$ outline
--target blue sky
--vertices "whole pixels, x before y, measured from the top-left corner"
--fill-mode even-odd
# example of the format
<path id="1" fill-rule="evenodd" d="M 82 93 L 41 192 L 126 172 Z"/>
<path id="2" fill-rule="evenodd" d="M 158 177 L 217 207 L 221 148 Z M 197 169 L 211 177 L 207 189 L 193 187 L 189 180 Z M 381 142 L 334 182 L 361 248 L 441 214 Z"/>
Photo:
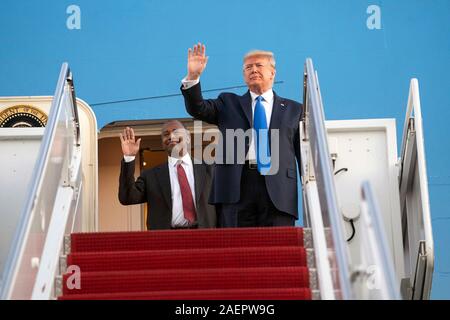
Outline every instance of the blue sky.
<path id="1" fill-rule="evenodd" d="M 301 101 L 303 64 L 306 57 L 312 57 L 319 75 L 327 119 L 396 118 L 398 140 L 401 136 L 410 78 L 417 77 L 420 83 L 432 215 L 436 252 L 436 261 L 432 297 L 450 299 L 450 251 L 446 248 L 450 242 L 450 153 L 447 140 L 450 136 L 450 57 L 450 0 L 418 0 L 372 1 L 360 0 L 236 1 L 177 0 L 165 1 L 135 0 L 124 1 L 50 0 L 33 1 L 1 0 L 0 5 L 0 96 L 25 95 L 52 95 L 61 63 L 68 60 L 75 75 L 77 95 L 93 106 L 100 128 L 115 120 L 188 117 L 181 96 L 118 104 L 94 105 L 103 102 L 175 94 L 179 93 L 180 80 L 185 74 L 187 48 L 200 40 L 206 44 L 210 62 L 202 78 L 204 90 L 243 85 L 241 70 L 243 53 L 258 48 L 274 51 L 277 59 L 277 79 L 282 82 L 274 87 L 277 94 Z M 381 30 L 368 30 L 366 23 L 368 6 L 373 4 L 381 7 Z M 81 30 L 69 30 L 65 24 L 69 16 L 65 11 L 69 5 L 78 5 L 81 11 Z M 206 97 L 215 97 L 219 91 L 212 91 Z M 237 93 L 243 93 L 245 89 L 233 89 Z"/>

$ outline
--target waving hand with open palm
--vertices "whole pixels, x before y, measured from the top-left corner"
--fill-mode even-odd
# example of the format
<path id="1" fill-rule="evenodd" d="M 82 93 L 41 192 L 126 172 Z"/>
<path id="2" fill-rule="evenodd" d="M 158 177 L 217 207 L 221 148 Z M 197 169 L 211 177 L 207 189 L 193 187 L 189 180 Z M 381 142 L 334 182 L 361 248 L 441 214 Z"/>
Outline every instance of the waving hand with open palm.
<path id="1" fill-rule="evenodd" d="M 132 128 L 126 127 L 120 135 L 121 145 L 123 153 L 126 156 L 137 156 L 135 155 L 139 152 L 141 139 L 140 137 L 136 142 L 134 131 Z"/>
<path id="2" fill-rule="evenodd" d="M 205 45 L 199 43 L 193 47 L 188 49 L 188 63 L 187 67 L 188 71 L 187 80 L 197 80 L 200 76 L 204 70 L 207 64 L 209 57 L 206 56 L 206 49 Z"/>

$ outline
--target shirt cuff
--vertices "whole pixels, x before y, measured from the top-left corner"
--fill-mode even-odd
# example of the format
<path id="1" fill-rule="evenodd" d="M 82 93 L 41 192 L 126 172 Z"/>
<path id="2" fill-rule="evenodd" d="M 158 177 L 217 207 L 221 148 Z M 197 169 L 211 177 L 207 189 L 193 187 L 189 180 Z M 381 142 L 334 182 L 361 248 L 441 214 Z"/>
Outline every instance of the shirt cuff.
<path id="1" fill-rule="evenodd" d="M 194 86 L 200 82 L 200 78 L 199 78 L 195 80 L 188 80 L 185 78 L 187 77 L 183 78 L 181 82 L 182 82 L 182 86 L 183 90 L 185 90 L 190 88 Z"/>
<path id="2" fill-rule="evenodd" d="M 124 160 L 126 163 L 131 162 L 135 160 L 135 156 L 128 156 L 124 155 Z"/>

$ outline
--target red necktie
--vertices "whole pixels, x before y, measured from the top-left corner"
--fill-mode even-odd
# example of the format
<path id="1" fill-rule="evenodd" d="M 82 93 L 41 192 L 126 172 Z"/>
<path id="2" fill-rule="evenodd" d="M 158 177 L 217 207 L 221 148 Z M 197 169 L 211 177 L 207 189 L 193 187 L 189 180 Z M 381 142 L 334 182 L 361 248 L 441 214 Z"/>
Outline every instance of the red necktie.
<path id="1" fill-rule="evenodd" d="M 177 166 L 178 181 L 179 183 L 182 199 L 184 216 L 186 220 L 188 220 L 190 224 L 194 222 L 196 214 L 191 189 L 184 169 L 180 162 Z"/>

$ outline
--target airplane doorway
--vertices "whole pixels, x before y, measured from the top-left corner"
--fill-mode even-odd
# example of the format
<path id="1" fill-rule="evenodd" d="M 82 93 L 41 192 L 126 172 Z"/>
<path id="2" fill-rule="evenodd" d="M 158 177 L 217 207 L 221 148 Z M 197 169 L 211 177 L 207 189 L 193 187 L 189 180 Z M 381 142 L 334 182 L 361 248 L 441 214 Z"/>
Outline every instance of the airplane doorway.
<path id="1" fill-rule="evenodd" d="M 135 178 L 137 178 L 142 171 L 163 163 L 167 160 L 167 156 L 161 145 L 161 130 L 163 123 L 170 119 L 163 119 L 159 120 L 148 120 L 120 121 L 109 124 L 102 129 L 99 134 L 98 146 L 99 158 L 99 231 L 103 232 L 116 231 L 139 231 L 146 230 L 146 222 L 148 211 L 147 204 L 125 206 L 121 205 L 118 199 L 118 193 L 120 169 L 121 161 L 123 157 L 120 144 L 119 134 L 124 128 L 128 126 L 133 128 L 137 137 L 141 139 L 141 149 L 136 158 Z M 207 130 L 218 130 L 215 126 L 203 123 L 201 129 L 194 132 L 194 119 L 178 119 L 191 133 L 191 148 L 198 147 L 196 144 L 201 145 L 202 151 L 212 141 L 202 141 L 202 139 L 195 139 L 195 136 L 203 133 Z"/>

